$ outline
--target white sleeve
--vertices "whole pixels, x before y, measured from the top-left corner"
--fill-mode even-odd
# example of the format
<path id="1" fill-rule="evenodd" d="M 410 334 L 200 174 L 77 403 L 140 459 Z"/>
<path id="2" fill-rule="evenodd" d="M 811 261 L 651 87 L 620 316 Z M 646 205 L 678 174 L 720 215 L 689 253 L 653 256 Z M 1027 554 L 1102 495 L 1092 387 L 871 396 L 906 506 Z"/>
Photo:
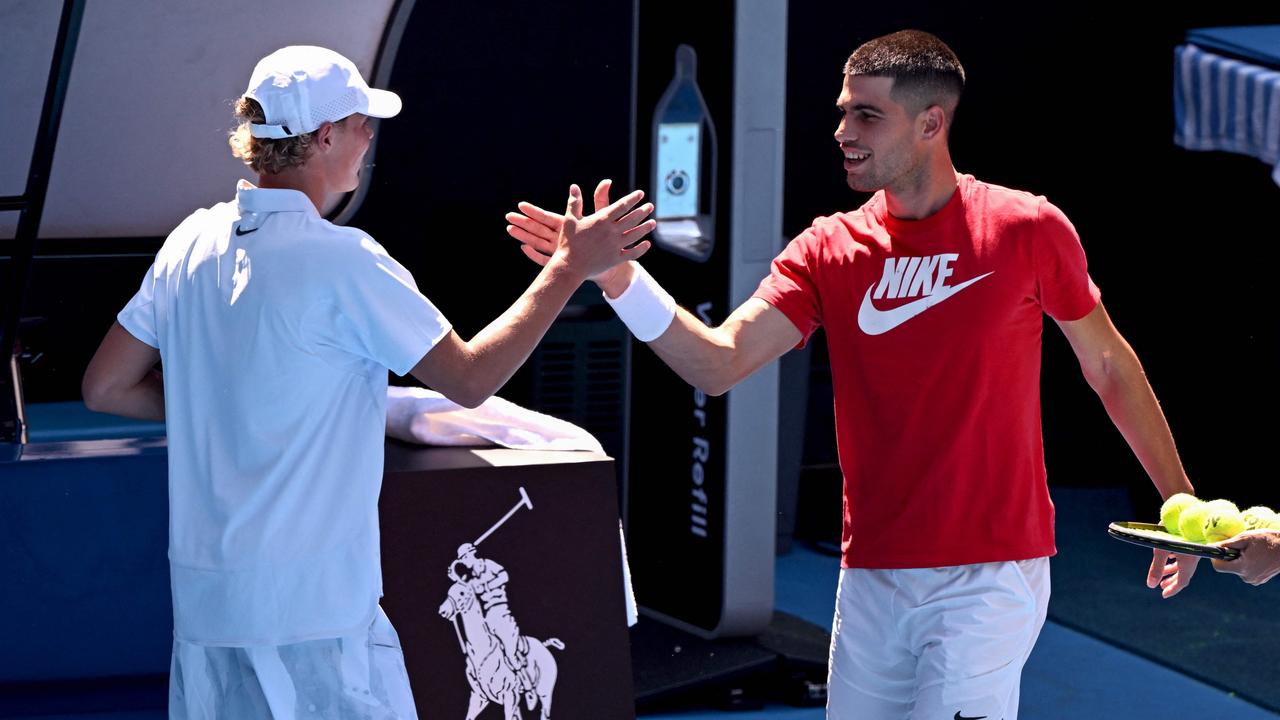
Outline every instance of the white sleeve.
<path id="1" fill-rule="evenodd" d="M 154 262 L 146 274 L 139 289 L 117 316 L 117 321 L 132 335 L 140 341 L 154 348 L 159 348 L 153 303 L 155 281 L 155 267 Z"/>
<path id="2" fill-rule="evenodd" d="M 407 374 L 427 352 L 451 331 L 451 325 L 439 310 L 419 291 L 411 274 L 372 239 L 364 238 L 356 249 L 346 256 L 332 295 L 312 312 L 308 323 L 320 343 L 377 362 L 399 375 Z"/>

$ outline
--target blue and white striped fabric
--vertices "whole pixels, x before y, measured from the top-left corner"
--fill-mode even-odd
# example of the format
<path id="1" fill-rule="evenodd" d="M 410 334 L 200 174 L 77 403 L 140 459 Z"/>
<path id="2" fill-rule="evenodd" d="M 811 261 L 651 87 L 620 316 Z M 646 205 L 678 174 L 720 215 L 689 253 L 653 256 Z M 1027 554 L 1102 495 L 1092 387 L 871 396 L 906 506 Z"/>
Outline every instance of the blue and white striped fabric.
<path id="1" fill-rule="evenodd" d="M 1275 167 L 1271 177 L 1280 185 L 1280 71 L 1274 70 L 1209 53 L 1192 44 L 1175 48 L 1174 96 L 1175 144 L 1190 150 L 1216 150 L 1251 155 Z"/>

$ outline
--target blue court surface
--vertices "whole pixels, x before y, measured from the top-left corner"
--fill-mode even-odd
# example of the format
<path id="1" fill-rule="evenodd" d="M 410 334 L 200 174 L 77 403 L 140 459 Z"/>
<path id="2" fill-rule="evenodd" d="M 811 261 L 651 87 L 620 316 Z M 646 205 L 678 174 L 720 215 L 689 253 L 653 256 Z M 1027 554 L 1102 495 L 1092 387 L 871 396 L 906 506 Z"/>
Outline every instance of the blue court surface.
<path id="1" fill-rule="evenodd" d="M 1021 717 L 1027 720 L 1077 720 L 1088 717 L 1172 719 L 1193 718 L 1245 720 L 1276 720 L 1280 715 L 1162 664 L 1049 620 L 1023 673 Z M 839 560 L 795 544 L 792 551 L 776 560 L 776 608 L 825 627 L 831 623 Z M 1100 497 L 1114 505 L 1114 499 L 1107 493 L 1054 491 L 1059 511 L 1059 556 L 1054 562 L 1054 573 L 1062 573 L 1055 591 L 1062 594 L 1072 572 L 1071 557 L 1083 551 L 1095 556 L 1117 554 L 1127 561 L 1126 547 L 1104 539 L 1101 544 L 1090 544 L 1096 535 L 1105 538 L 1104 528 L 1092 529 L 1097 522 L 1086 523 L 1088 529 L 1082 533 L 1074 525 Z M 718 717 L 746 720 L 819 720 L 825 717 L 823 708 L 797 708 L 774 703 L 756 711 L 689 710 L 643 715 L 650 720 L 677 720 Z M 162 710 L 76 713 L 64 705 L 57 714 L 23 715 L 48 720 L 159 720 L 166 716 Z M 1210 589 L 1232 577 L 1214 574 L 1206 565 L 1196 582 Z M 1134 584 L 1141 585 L 1144 567 L 1124 565 L 1124 578 L 1132 571 Z M 1264 598 L 1272 588 L 1248 588 L 1245 597 Z M 1175 605 L 1161 606 L 1156 612 L 1168 611 L 1172 622 Z M 498 716 L 489 711 L 479 719 Z M 1105 563 L 1095 560 L 1100 572 Z M 122 706 L 129 706 L 128 699 L 122 697 Z"/>
<path id="2" fill-rule="evenodd" d="M 1234 720 L 1275 720 L 1279 715 L 1107 643 L 1049 621 L 1045 627 L 1023 675 L 1021 718 L 1040 720 L 1078 720 L 1083 717 L 1166 718 L 1230 718 Z M 777 559 L 777 608 L 826 626 L 830 622 L 838 570 L 838 560 L 797 546 L 791 553 Z M 795 708 L 782 705 L 770 705 L 761 710 L 745 712 L 699 710 L 641 716 L 653 720 L 678 720 L 719 717 L 747 720 L 823 720 L 823 708 Z M 158 720 L 166 715 L 161 711 L 37 716 L 45 720 Z"/>
<path id="3" fill-rule="evenodd" d="M 1141 718 L 1231 718 L 1235 720 L 1275 720 L 1279 715 L 1107 643 L 1050 621 L 1046 624 L 1023 675 L 1020 717 L 1029 720 L 1078 720 L 1084 717 Z M 777 608 L 825 626 L 830 624 L 838 571 L 838 560 L 799 547 L 777 560 Z M 822 720 L 825 715 L 822 708 L 798 708 L 776 705 L 752 712 L 699 711 L 645 715 L 650 720 L 682 720 L 695 718 L 730 717 L 746 720 Z"/>

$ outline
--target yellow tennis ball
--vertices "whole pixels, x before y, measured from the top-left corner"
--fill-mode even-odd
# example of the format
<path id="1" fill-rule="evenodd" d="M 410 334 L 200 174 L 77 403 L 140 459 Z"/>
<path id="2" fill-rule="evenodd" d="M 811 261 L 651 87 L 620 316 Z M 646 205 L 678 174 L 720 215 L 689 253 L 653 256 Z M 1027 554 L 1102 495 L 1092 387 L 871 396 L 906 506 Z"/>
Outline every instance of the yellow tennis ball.
<path id="1" fill-rule="evenodd" d="M 1178 493 L 1171 496 L 1163 503 L 1160 513 L 1161 523 L 1168 532 L 1175 534 L 1179 534 L 1179 518 L 1184 509 L 1201 501 L 1191 495 L 1186 493 Z"/>
<path id="2" fill-rule="evenodd" d="M 1242 511 L 1241 515 L 1248 530 L 1268 528 L 1277 518 L 1276 512 L 1265 506 L 1255 506 Z"/>
<path id="3" fill-rule="evenodd" d="M 1234 504 L 1224 500 L 1216 500 L 1209 503 L 1212 509 L 1206 518 L 1204 526 L 1205 542 L 1216 542 L 1228 539 L 1246 530 L 1246 525 L 1239 510 Z"/>
<path id="4" fill-rule="evenodd" d="M 1199 502 L 1184 508 L 1179 517 L 1178 534 L 1190 541 L 1199 543 L 1204 541 L 1204 523 L 1212 509 L 1207 502 Z"/>

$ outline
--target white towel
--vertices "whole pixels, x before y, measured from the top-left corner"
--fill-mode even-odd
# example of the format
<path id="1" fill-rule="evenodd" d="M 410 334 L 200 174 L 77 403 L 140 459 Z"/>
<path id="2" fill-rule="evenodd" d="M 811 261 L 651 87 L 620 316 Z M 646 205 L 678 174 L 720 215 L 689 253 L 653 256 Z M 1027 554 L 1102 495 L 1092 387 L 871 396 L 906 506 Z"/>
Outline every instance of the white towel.
<path id="1" fill-rule="evenodd" d="M 1274 167 L 1272 178 L 1280 185 L 1280 72 L 1206 52 L 1193 44 L 1175 48 L 1174 106 L 1175 118 L 1175 144 L 1190 150 L 1218 150 L 1253 156 Z"/>
<path id="2" fill-rule="evenodd" d="M 437 392 L 417 387 L 393 387 L 388 387 L 387 420 L 387 435 L 404 441 L 435 445 L 466 446 L 494 444 L 513 449 L 590 451 L 604 453 L 602 446 L 590 433 L 571 423 L 521 407 L 498 397 L 491 397 L 476 408 L 469 409 L 452 402 Z"/>
<path id="3" fill-rule="evenodd" d="M 473 409 L 462 407 L 437 392 L 417 387 L 392 387 L 388 388 L 387 417 L 387 435 L 404 441 L 447 446 L 470 446 L 495 444 L 514 449 L 538 450 L 588 451 L 604 454 L 603 447 L 590 433 L 571 423 L 527 409 L 495 396 Z M 629 627 L 636 624 L 638 617 L 622 528 L 619 523 L 626 619 Z"/>

